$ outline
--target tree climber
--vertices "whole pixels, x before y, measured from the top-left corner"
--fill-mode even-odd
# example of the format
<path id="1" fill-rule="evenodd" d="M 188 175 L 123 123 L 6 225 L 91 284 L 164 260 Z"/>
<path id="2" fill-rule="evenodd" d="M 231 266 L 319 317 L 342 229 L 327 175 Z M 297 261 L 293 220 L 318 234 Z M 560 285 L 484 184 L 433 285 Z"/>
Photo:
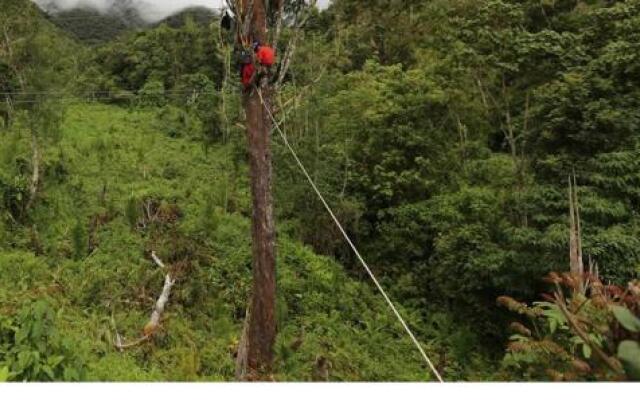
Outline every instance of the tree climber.
<path id="1" fill-rule="evenodd" d="M 259 82 L 262 76 L 270 77 L 271 73 L 271 67 L 275 62 L 275 52 L 273 48 L 266 45 L 262 45 L 259 41 L 255 41 L 252 46 L 255 54 L 255 59 L 258 64 L 257 76 L 255 81 Z"/>
<path id="2" fill-rule="evenodd" d="M 246 92 L 255 81 L 259 81 L 261 76 L 265 74 L 270 75 L 270 68 L 275 62 L 275 50 L 269 46 L 262 45 L 257 41 L 253 43 L 252 47 L 255 54 L 255 59 L 258 64 L 258 68 L 254 65 L 254 61 L 250 54 L 244 50 L 240 52 L 240 73 L 242 84 Z"/>
<path id="3" fill-rule="evenodd" d="M 264 67 L 268 69 L 274 64 L 275 60 L 275 53 L 274 49 L 269 46 L 265 45 L 261 45 L 257 40 L 253 45 L 254 52 L 256 53 L 256 57 L 259 63 Z"/>
<path id="4" fill-rule="evenodd" d="M 255 69 L 251 55 L 243 51 L 244 54 L 241 53 L 241 63 L 240 70 L 241 80 L 245 91 L 247 91 L 250 87 L 252 85 L 255 72 Z"/>

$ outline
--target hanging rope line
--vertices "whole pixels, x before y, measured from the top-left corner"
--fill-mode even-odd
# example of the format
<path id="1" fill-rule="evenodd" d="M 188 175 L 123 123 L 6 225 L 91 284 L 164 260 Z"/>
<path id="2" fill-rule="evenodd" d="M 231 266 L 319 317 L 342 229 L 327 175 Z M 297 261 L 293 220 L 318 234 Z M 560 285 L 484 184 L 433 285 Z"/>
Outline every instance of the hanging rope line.
<path id="1" fill-rule="evenodd" d="M 329 214 L 358 259 L 377 288 L 407 333 L 429 367 L 440 383 L 444 383 L 443 379 L 407 324 L 383 288 L 347 233 L 320 191 L 295 151 L 289 142 L 287 137 L 280 127 L 268 106 L 265 102 L 260 89 L 258 87 L 257 92 L 260 98 L 262 104 L 272 122 L 274 127 L 279 133 L 282 139 L 311 186 Z"/>

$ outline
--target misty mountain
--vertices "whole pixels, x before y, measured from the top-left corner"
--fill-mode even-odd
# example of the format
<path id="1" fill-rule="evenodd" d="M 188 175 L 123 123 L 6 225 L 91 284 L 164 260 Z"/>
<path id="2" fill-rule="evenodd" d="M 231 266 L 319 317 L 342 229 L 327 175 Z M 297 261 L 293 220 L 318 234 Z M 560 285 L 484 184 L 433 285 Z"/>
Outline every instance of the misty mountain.
<path id="1" fill-rule="evenodd" d="M 102 13 L 108 14 L 123 10 L 136 9 L 141 17 L 148 22 L 157 22 L 182 10 L 193 7 L 201 7 L 210 9 L 222 6 L 222 0 L 31 0 L 44 10 L 50 13 L 66 11 L 79 8 L 92 9 L 96 10 Z"/>
<path id="2" fill-rule="evenodd" d="M 183 25 L 186 17 L 191 17 L 197 24 L 208 24 L 214 17 L 213 10 L 203 7 L 188 7 L 156 22 L 150 22 L 156 20 L 149 15 L 158 15 L 157 10 L 154 14 L 153 6 L 148 3 L 135 0 L 114 0 L 105 7 L 98 7 L 88 2 L 81 3 L 81 6 L 69 9 L 60 8 L 59 1 L 48 0 L 39 2 L 39 6 L 46 12 L 50 21 L 60 28 L 68 33 L 79 41 L 91 45 L 98 45 L 112 40 L 123 33 L 149 26 L 154 26 L 165 23 L 174 28 Z"/>
<path id="3" fill-rule="evenodd" d="M 48 9 L 49 18 L 51 22 L 81 42 L 93 45 L 103 43 L 114 39 L 123 32 L 143 27 L 148 24 L 140 16 L 139 12 L 136 8 L 128 7 L 125 0 L 117 3 L 111 8 L 105 12 L 100 11 L 86 6 L 67 10 L 51 12 L 53 10 Z"/>
<path id="4" fill-rule="evenodd" d="M 211 23 L 211 21 L 217 18 L 215 13 L 211 10 L 204 7 L 188 7 L 183 10 L 178 12 L 163 19 L 155 24 L 156 25 L 166 24 L 173 28 L 178 28 L 184 25 L 187 18 L 191 18 L 197 25 L 205 25 Z"/>

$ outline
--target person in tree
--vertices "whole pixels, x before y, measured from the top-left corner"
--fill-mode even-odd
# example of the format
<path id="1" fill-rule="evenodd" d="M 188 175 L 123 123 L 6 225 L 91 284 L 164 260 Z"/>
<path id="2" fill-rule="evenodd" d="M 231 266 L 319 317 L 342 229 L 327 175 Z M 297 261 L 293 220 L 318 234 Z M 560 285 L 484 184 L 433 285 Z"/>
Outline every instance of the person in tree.
<path id="1" fill-rule="evenodd" d="M 252 46 L 259 68 L 257 69 L 250 54 L 243 51 L 240 55 L 240 69 L 241 81 L 246 92 L 254 82 L 259 81 L 261 76 L 264 74 L 270 75 L 270 68 L 275 62 L 275 50 L 269 46 L 262 45 L 257 40 Z M 254 77 L 255 73 L 259 76 Z"/>
<path id="2" fill-rule="evenodd" d="M 253 43 L 253 48 L 256 55 L 256 58 L 260 65 L 268 69 L 274 64 L 275 60 L 275 52 L 273 48 L 267 45 L 263 45 L 258 41 Z"/>
<path id="3" fill-rule="evenodd" d="M 255 67 L 251 56 L 247 51 L 242 51 L 240 55 L 240 64 L 239 68 L 241 81 L 245 91 L 249 89 L 252 84 L 253 79 L 255 72 Z"/>

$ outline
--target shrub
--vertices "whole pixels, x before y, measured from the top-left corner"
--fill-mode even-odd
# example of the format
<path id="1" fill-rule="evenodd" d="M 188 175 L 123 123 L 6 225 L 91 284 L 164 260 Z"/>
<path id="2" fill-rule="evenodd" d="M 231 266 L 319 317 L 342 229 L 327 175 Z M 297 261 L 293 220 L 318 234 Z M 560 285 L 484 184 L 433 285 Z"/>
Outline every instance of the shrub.
<path id="1" fill-rule="evenodd" d="M 627 288 L 612 285 L 604 286 L 597 277 L 591 276 L 582 277 L 566 273 L 562 275 L 551 273 L 546 279 L 554 285 L 554 293 L 544 295 L 548 301 L 536 302 L 530 306 L 505 296 L 499 298 L 498 302 L 529 321 L 528 326 L 521 322 L 513 322 L 510 327 L 515 333 L 511 337 L 503 363 L 504 372 L 515 373 L 519 379 L 550 379 L 559 381 L 590 380 L 640 380 L 640 282 L 630 282 Z"/>
<path id="2" fill-rule="evenodd" d="M 54 311 L 47 301 L 41 300 L 23 306 L 15 316 L 0 316 L 0 380 L 25 381 L 79 381 L 84 379 L 85 371 L 85 362 L 78 357 L 76 346 L 68 339 L 62 337 L 56 329 L 54 321 Z"/>
<path id="3" fill-rule="evenodd" d="M 148 80 L 142 88 L 139 93 L 138 104 L 142 106 L 162 106 L 166 103 L 165 94 L 165 90 L 164 85 L 161 81 L 155 80 Z"/>

